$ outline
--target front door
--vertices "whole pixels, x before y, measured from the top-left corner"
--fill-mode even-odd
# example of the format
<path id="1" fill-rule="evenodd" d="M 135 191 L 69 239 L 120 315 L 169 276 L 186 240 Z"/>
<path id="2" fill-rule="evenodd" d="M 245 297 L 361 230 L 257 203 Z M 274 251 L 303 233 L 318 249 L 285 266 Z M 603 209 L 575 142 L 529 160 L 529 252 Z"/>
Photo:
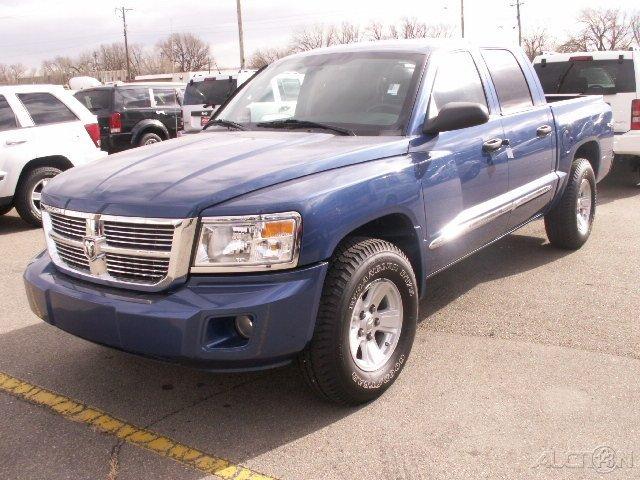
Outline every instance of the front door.
<path id="1" fill-rule="evenodd" d="M 422 164 L 425 171 L 421 172 L 427 224 L 427 255 L 431 273 L 481 247 L 506 231 L 506 216 L 499 213 L 499 198 L 508 190 L 508 171 L 506 150 L 502 144 L 504 134 L 500 116 L 494 113 L 485 93 L 484 85 L 473 57 L 469 52 L 461 51 L 442 55 L 437 63 L 437 71 L 427 115 L 433 118 L 445 104 L 452 102 L 469 102 L 478 103 L 486 107 L 490 113 L 490 121 L 483 125 L 433 135 L 426 135 L 413 144 L 412 153 L 426 157 Z"/>

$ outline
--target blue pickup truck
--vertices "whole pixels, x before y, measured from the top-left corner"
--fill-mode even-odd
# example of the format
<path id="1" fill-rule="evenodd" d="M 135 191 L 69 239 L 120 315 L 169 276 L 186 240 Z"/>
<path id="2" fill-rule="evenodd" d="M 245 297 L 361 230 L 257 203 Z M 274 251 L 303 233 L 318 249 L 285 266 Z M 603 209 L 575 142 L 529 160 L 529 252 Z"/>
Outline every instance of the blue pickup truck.
<path id="1" fill-rule="evenodd" d="M 43 222 L 48 249 L 31 261 L 24 276 L 31 309 L 46 322 L 87 340 L 137 354 L 212 370 L 247 370 L 274 367 L 296 361 L 309 384 L 322 397 L 345 405 L 372 401 L 394 382 L 409 358 L 418 319 L 418 302 L 428 289 L 431 276 L 535 219 L 543 218 L 550 242 L 559 248 L 578 249 L 588 240 L 595 214 L 597 182 L 608 173 L 612 159 L 612 112 L 600 96 L 547 102 L 532 66 L 519 49 L 422 40 L 349 45 L 296 54 L 273 63 L 236 92 L 202 133 L 116 155 L 101 163 L 73 169 L 53 179 L 42 194 Z M 273 92 L 277 87 L 288 102 L 275 102 Z"/>

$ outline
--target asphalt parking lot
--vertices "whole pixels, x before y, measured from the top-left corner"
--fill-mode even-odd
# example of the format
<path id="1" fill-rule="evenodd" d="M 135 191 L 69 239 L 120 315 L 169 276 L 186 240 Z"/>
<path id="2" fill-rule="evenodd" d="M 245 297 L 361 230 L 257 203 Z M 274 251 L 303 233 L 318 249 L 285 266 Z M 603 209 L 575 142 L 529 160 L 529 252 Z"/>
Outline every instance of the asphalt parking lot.
<path id="1" fill-rule="evenodd" d="M 221 465 L 218 476 L 241 478 L 262 475 L 283 479 L 411 479 L 640 478 L 640 417 L 636 411 L 640 400 L 640 226 L 640 190 L 615 175 L 601 184 L 597 218 L 590 241 L 580 252 L 563 252 L 548 245 L 541 222 L 536 222 L 434 278 L 421 309 L 421 321 L 411 359 L 397 383 L 379 400 L 362 408 L 344 409 L 320 402 L 306 390 L 294 367 L 251 374 L 216 375 L 135 357 L 82 341 L 41 322 L 29 311 L 20 276 L 27 261 L 44 247 L 41 231 L 27 228 L 13 212 L 0 219 L 0 382 L 17 379 L 55 394 L 40 401 L 0 391 L 0 479 L 188 479 L 213 478 L 175 454 L 177 446 L 188 448 Z M 104 417 L 151 435 L 138 442 L 123 441 L 115 430 L 57 412 L 49 399 L 64 396 L 80 409 L 101 411 Z"/>

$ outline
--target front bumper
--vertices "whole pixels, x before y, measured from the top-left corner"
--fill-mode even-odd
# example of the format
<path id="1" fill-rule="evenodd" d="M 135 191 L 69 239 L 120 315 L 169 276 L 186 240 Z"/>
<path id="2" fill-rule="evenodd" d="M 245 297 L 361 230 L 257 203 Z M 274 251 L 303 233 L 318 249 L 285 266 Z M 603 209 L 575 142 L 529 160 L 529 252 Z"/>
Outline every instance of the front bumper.
<path id="1" fill-rule="evenodd" d="M 614 135 L 614 143 L 613 147 L 615 155 L 627 155 L 640 156 L 640 130 L 634 130 Z"/>
<path id="2" fill-rule="evenodd" d="M 172 291 L 151 294 L 105 287 L 72 278 L 58 271 L 51 262 L 47 253 L 43 252 L 33 260 L 25 272 L 24 279 L 30 306 L 33 312 L 45 321 L 67 332 L 90 341 L 140 355 L 216 370 L 250 370 L 272 367 L 287 363 L 306 346 L 312 336 L 327 265 L 322 263 L 285 272 L 248 275 L 192 276 L 186 284 Z M 238 315 L 251 315 L 255 331 L 249 340 L 242 339 L 228 328 L 229 320 Z"/>

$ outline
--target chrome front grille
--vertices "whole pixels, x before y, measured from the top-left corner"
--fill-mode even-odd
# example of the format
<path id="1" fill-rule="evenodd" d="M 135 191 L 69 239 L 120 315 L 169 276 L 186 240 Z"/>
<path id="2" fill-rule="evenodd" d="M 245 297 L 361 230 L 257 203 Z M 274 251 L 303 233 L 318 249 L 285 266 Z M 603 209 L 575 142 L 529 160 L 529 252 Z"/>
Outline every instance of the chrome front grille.
<path id="1" fill-rule="evenodd" d="M 183 219 L 179 220 L 113 216 L 63 210 L 43 205 L 43 221 L 49 253 L 53 261 L 61 270 L 78 277 L 104 284 L 151 291 L 160 290 L 185 277 L 188 273 L 191 250 L 194 240 L 196 219 Z"/>

